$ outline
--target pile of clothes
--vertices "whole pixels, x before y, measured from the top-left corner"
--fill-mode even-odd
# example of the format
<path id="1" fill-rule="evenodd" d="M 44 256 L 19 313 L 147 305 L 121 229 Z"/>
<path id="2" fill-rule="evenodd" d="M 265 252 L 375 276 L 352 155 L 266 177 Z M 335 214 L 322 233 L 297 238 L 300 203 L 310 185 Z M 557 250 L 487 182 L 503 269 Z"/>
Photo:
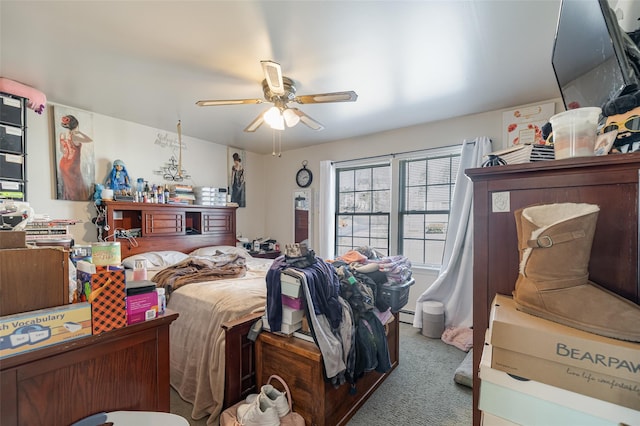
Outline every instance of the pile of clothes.
<path id="1" fill-rule="evenodd" d="M 323 356 L 325 375 L 336 387 L 349 382 L 354 393 L 357 380 L 368 371 L 386 372 L 390 370 L 391 364 L 384 325 L 394 318 L 388 305 L 380 295 L 381 285 L 406 282 L 411 278 L 411 262 L 403 256 L 385 256 L 367 247 L 360 247 L 328 262 L 318 257 L 310 250 L 298 256 L 283 256 L 276 258 L 266 276 L 267 286 L 267 316 L 271 331 L 280 331 L 282 314 L 280 274 L 286 269 L 288 275 L 295 275 L 301 283 L 305 302 L 305 312 L 310 330 Z"/>

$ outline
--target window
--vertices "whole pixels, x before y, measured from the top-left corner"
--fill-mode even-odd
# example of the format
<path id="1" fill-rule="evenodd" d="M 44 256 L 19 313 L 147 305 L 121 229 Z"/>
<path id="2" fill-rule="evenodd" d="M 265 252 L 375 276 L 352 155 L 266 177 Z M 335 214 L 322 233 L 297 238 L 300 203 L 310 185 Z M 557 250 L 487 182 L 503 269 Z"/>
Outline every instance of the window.
<path id="1" fill-rule="evenodd" d="M 456 176 L 458 172 L 460 158 L 459 153 L 451 154 L 434 152 L 432 156 L 402 160 L 399 165 L 400 175 L 400 196 L 398 216 L 399 240 L 399 252 L 410 259 L 413 264 L 420 264 L 432 266 L 439 266 L 442 262 L 446 235 Z"/>
<path id="2" fill-rule="evenodd" d="M 414 265 L 439 267 L 442 262 L 455 181 L 460 164 L 460 145 L 397 155 L 386 163 L 366 164 L 361 162 L 342 167 L 336 165 L 335 252 L 337 256 L 360 246 L 368 246 L 386 255 L 398 253 L 408 257 Z"/>
<path id="3" fill-rule="evenodd" d="M 388 256 L 389 252 L 391 197 L 391 181 L 390 164 L 385 164 L 361 167 L 341 168 L 336 168 L 336 221 L 335 239 L 336 243 L 335 254 L 341 255 L 348 251 L 361 246 L 369 246 Z"/>

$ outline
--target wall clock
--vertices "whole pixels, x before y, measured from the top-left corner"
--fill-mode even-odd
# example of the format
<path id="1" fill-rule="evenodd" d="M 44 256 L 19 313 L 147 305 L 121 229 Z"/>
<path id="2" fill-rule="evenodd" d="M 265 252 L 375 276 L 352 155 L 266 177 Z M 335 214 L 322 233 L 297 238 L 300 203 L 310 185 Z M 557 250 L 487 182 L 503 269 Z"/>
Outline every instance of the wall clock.
<path id="1" fill-rule="evenodd" d="M 302 162 L 303 168 L 299 169 L 296 175 L 296 182 L 299 187 L 305 188 L 311 185 L 313 176 L 311 171 L 308 169 L 306 167 L 308 163 L 306 160 Z"/>

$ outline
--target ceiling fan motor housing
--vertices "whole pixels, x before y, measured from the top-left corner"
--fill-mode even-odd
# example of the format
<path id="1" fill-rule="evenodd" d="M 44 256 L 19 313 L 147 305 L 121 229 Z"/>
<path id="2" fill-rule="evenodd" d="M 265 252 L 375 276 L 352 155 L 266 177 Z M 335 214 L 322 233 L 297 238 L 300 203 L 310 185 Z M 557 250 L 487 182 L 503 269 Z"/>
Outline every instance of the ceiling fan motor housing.
<path id="1" fill-rule="evenodd" d="M 275 103 L 277 106 L 277 100 L 279 100 L 284 104 L 295 99 L 296 88 L 293 80 L 287 77 L 283 76 L 283 83 L 284 93 L 283 95 L 279 95 L 272 92 L 266 79 L 262 80 L 262 85 L 264 96 L 267 101 Z"/>

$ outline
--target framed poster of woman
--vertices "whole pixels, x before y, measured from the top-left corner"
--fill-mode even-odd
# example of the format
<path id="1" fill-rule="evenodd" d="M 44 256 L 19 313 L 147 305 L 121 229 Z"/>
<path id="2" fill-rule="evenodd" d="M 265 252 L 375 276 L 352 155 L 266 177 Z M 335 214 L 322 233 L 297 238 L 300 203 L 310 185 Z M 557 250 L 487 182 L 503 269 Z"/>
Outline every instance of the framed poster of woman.
<path id="1" fill-rule="evenodd" d="M 82 201 L 87 201 L 91 199 L 93 182 L 95 182 L 95 168 L 93 140 L 93 115 L 88 112 L 61 106 L 52 106 L 53 122 L 54 147 L 56 167 L 56 198 L 61 200 Z"/>
<path id="2" fill-rule="evenodd" d="M 245 151 L 230 147 L 228 150 L 229 157 L 228 161 L 229 177 L 229 187 L 230 201 L 238 204 L 239 207 L 246 207 L 246 193 L 245 170 L 246 164 L 245 160 L 246 158 Z"/>

